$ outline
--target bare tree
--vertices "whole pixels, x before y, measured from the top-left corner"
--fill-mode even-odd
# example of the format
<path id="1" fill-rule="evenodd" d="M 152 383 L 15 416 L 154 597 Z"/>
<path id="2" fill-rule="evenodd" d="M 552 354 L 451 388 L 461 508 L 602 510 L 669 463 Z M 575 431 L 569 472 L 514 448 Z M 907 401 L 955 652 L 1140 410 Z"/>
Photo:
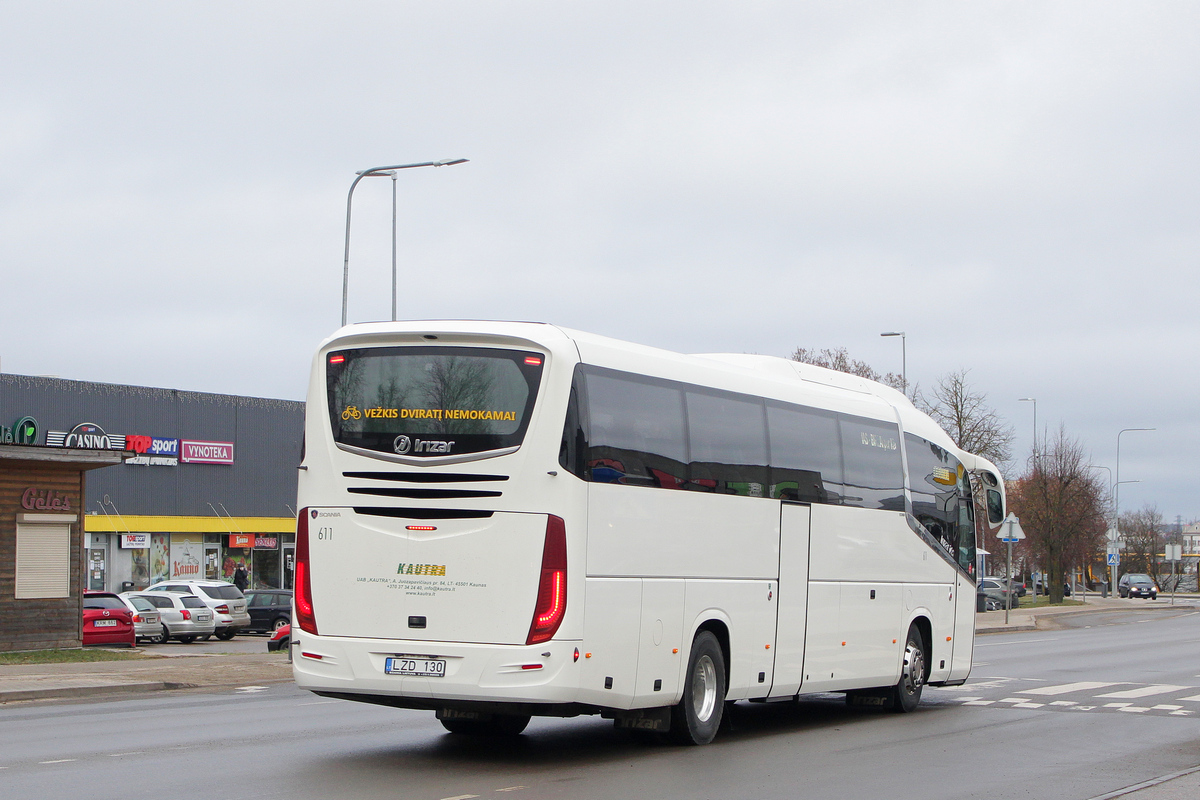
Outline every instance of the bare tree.
<path id="1" fill-rule="evenodd" d="M 967 381 L 969 369 L 960 369 L 941 377 L 933 388 L 931 397 L 927 397 L 919 390 L 915 392 L 914 404 L 938 423 L 963 451 L 983 456 L 996 464 L 1003 464 L 1011 460 L 1014 431 L 986 401 L 986 395 L 972 388 Z"/>
<path id="2" fill-rule="evenodd" d="M 1170 574 L 1170 564 L 1159 559 L 1165 539 L 1161 532 L 1163 520 L 1162 515 L 1155 506 L 1147 504 L 1138 510 L 1123 512 L 1120 517 L 1120 529 L 1124 542 L 1124 550 L 1121 567 L 1123 572 L 1139 572 L 1151 575 L 1161 587 L 1164 578 Z"/>
<path id="3" fill-rule="evenodd" d="M 1047 584 L 1052 603 L 1062 603 L 1065 572 L 1070 567 L 1089 564 L 1102 549 L 1107 526 L 1107 508 L 1106 487 L 1088 466 L 1090 459 L 1079 442 L 1067 436 L 1061 427 L 1056 438 L 1048 442 L 1042 452 L 1030 457 L 1026 473 L 1008 484 L 1008 506 L 1019 518 L 1027 537 L 1024 548 L 1030 557 L 1048 576 Z"/>
<path id="4" fill-rule="evenodd" d="M 801 347 L 793 352 L 791 359 L 796 361 L 847 373 L 879 382 L 903 392 L 904 382 L 902 377 L 893 373 L 882 374 L 863 361 L 851 358 L 846 348 L 813 350 Z"/>

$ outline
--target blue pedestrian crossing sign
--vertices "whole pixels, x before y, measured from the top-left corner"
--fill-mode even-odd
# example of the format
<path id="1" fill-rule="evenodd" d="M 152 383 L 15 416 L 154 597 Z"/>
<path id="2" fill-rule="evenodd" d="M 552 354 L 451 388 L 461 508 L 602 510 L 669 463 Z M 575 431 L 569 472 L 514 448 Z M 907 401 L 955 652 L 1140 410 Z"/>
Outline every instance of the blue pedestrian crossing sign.
<path id="1" fill-rule="evenodd" d="M 1107 554 L 1107 566 L 1119 566 L 1120 562 L 1120 557 L 1119 553 L 1111 552 Z"/>

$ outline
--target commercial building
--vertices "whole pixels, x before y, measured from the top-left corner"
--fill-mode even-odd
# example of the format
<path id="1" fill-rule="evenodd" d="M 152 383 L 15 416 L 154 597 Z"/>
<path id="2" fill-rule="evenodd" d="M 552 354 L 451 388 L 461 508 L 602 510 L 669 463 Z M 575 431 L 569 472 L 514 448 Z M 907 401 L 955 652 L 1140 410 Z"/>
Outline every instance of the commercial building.
<path id="1" fill-rule="evenodd" d="M 294 557 L 294 502 L 303 431 L 303 402 L 4 374 L 0 378 L 0 436 L 13 468 L 4 466 L 0 512 L 0 547 L 16 541 L 17 515 L 31 512 L 20 503 L 40 504 L 38 512 L 60 511 L 54 504 L 67 502 L 79 521 L 71 529 L 72 559 L 83 589 L 123 590 L 170 578 L 231 579 L 239 563 L 248 569 L 253 587 L 291 588 Z M 113 464 L 78 480 L 77 488 L 51 481 L 31 466 L 67 453 L 77 454 L 85 468 Z M 0 603 L 14 595 L 4 584 L 0 574 Z M 38 455 L 14 459 L 11 453 Z"/>

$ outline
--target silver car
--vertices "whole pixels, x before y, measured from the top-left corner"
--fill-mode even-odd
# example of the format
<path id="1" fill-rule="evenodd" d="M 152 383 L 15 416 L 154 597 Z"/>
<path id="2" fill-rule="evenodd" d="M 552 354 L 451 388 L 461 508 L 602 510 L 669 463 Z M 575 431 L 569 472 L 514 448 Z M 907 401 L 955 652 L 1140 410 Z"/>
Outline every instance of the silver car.
<path id="1" fill-rule="evenodd" d="M 251 617 L 247 610 L 247 601 L 242 592 L 233 584 L 220 581 L 196 580 L 174 580 L 159 582 L 147 588 L 146 592 L 176 592 L 194 595 L 203 601 L 215 613 L 216 637 L 223 640 L 231 639 L 239 631 L 250 625 Z"/>
<path id="2" fill-rule="evenodd" d="M 215 633 L 215 614 L 202 600 L 194 596 L 171 592 L 131 592 L 126 595 L 145 598 L 159 610 L 162 629 L 158 642 L 164 642 L 174 638 L 187 645 L 201 637 L 207 638 Z"/>
<path id="3" fill-rule="evenodd" d="M 166 641 L 162 638 L 163 632 L 159 609 L 148 600 L 126 593 L 118 595 L 132 613 L 135 630 L 135 636 L 137 640 L 146 640 L 156 643 Z"/>

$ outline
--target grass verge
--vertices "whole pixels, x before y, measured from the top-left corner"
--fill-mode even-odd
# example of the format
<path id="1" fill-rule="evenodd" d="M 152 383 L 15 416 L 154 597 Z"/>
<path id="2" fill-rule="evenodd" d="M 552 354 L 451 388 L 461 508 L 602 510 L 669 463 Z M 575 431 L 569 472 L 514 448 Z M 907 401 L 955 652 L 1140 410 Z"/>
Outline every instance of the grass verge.
<path id="1" fill-rule="evenodd" d="M 0 665 L 23 665 L 88 662 L 116 661 L 142 658 L 141 654 L 136 651 L 125 652 L 102 649 L 84 649 L 69 649 L 9 652 L 0 652 Z"/>

